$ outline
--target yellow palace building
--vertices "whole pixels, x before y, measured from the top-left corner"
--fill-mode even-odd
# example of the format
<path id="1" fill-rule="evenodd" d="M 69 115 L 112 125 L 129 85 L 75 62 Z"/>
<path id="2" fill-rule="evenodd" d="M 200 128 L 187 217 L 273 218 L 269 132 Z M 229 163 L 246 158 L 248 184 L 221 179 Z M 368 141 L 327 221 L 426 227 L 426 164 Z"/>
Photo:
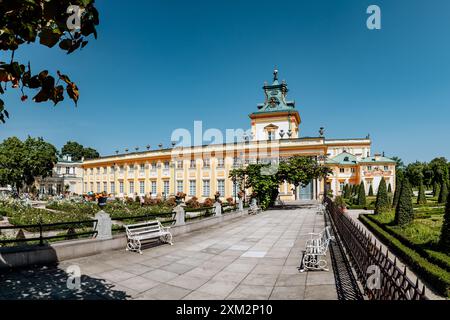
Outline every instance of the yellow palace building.
<path id="1" fill-rule="evenodd" d="M 83 193 L 105 191 L 118 197 L 145 195 L 153 197 L 166 197 L 183 191 L 188 197 L 196 196 L 201 201 L 208 197 L 212 198 L 217 191 L 225 198 L 234 197 L 239 190 L 229 177 L 229 172 L 233 169 L 250 163 L 275 162 L 280 158 L 296 155 L 314 157 L 318 162 L 327 164 L 333 171 L 326 180 L 313 180 L 306 187 L 296 188 L 286 183 L 280 185 L 280 195 L 282 200 L 319 200 L 323 195 L 326 182 L 328 190 L 332 190 L 334 195 L 339 195 L 345 184 L 357 184 L 364 183 L 367 193 L 371 184 L 375 193 L 382 178 L 395 190 L 395 161 L 378 154 L 371 155 L 371 137 L 348 139 L 326 139 L 322 127 L 317 137 L 303 137 L 300 132 L 301 124 L 301 117 L 295 106 L 295 102 L 287 100 L 288 87 L 285 81 L 278 82 L 278 71 L 275 69 L 272 84 L 263 86 L 265 102 L 257 105 L 257 109 L 249 115 L 251 122 L 251 127 L 241 140 L 218 144 L 183 146 L 173 144 L 173 148 L 162 148 L 155 150 L 138 151 L 101 157 L 97 159 L 84 161 L 81 166 L 83 188 Z"/>

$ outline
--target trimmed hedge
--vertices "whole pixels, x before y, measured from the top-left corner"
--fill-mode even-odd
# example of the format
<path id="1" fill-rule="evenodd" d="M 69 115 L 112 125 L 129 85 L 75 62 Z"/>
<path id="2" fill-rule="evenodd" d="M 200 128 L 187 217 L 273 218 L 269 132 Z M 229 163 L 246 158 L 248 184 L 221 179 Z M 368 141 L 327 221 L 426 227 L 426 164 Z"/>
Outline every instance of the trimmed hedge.
<path id="1" fill-rule="evenodd" d="M 450 297 L 450 273 L 436 264 L 432 263 L 422 256 L 415 250 L 405 245 L 396 237 L 376 223 L 366 215 L 360 215 L 359 220 L 380 240 L 389 247 L 389 249 L 401 259 L 414 271 L 435 290 L 440 294 L 447 297 Z"/>

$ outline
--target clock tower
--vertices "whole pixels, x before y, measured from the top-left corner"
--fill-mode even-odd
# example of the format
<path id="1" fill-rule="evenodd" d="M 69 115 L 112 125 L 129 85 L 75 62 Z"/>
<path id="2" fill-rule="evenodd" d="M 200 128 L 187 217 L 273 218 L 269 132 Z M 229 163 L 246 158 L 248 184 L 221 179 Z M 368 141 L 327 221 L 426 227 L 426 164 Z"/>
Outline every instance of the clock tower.
<path id="1" fill-rule="evenodd" d="M 298 138 L 299 134 L 299 126 L 301 122 L 300 116 L 298 112 L 295 108 L 295 102 L 286 100 L 288 90 L 287 83 L 283 80 L 280 84 L 278 80 L 278 71 L 276 68 L 273 73 L 273 81 L 271 85 L 265 83 L 263 87 L 265 98 L 264 103 L 257 105 L 258 110 L 249 115 L 251 119 L 251 128 L 254 141 Z"/>

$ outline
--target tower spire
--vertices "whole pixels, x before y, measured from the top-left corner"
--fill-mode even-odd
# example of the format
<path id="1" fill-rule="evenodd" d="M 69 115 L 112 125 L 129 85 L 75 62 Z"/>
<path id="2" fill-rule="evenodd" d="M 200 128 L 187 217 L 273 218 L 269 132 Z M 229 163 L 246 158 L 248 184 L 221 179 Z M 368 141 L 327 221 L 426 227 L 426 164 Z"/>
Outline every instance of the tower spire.
<path id="1" fill-rule="evenodd" d="M 273 73 L 274 77 L 273 80 L 274 82 L 278 80 L 278 70 L 276 66 L 275 67 Z"/>

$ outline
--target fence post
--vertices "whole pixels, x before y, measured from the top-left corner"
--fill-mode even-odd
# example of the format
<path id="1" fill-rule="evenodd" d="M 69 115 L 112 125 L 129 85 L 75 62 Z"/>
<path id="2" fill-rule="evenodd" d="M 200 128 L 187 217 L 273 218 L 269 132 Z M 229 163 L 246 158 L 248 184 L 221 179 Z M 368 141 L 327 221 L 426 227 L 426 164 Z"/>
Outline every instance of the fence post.
<path id="1" fill-rule="evenodd" d="M 176 213 L 175 218 L 176 220 L 175 225 L 184 225 L 185 223 L 185 211 L 183 207 L 183 206 L 180 205 L 182 204 L 178 205 L 174 208 L 175 215 Z"/>
<path id="2" fill-rule="evenodd" d="M 43 232 L 42 227 L 43 229 L 42 224 L 42 217 L 40 217 L 39 220 L 39 245 L 42 246 L 43 246 Z"/>

